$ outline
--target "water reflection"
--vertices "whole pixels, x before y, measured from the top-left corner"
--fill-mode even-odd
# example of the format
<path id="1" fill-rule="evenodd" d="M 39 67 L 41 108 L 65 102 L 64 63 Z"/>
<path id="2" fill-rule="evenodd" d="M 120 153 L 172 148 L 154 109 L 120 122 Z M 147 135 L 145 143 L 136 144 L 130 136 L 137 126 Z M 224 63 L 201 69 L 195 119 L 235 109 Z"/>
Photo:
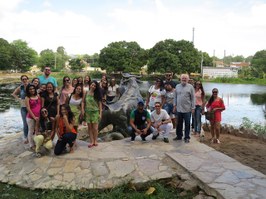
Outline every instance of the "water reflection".
<path id="1" fill-rule="evenodd" d="M 264 110 L 266 109 L 266 86 L 252 85 L 234 84 L 210 83 L 203 83 L 204 88 L 207 96 L 210 97 L 213 88 L 218 88 L 219 92 L 219 96 L 223 98 L 226 108 L 222 115 L 222 122 L 233 125 L 238 126 L 242 123 L 242 118 L 245 117 L 249 118 L 253 122 L 265 124 L 266 122 L 266 118 Z M 17 85 L 0 85 L 0 126 L 2 127 L 0 130 L 0 135 L 7 133 L 14 133 L 22 131 L 22 123 L 20 115 L 20 110 L 18 102 L 15 101 L 11 94 Z M 151 83 L 144 81 L 140 86 L 140 91 L 144 98 L 146 95 Z"/>

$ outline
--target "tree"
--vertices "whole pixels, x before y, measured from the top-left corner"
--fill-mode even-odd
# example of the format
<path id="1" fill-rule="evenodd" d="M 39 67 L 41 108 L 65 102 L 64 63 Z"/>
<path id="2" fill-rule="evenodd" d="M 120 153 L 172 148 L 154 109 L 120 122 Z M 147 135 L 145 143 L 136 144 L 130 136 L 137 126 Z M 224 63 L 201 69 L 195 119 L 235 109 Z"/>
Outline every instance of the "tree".
<path id="1" fill-rule="evenodd" d="M 4 40 L 5 39 L 0 38 L 0 70 L 3 70 L 10 69 L 12 65 L 12 48 L 10 44 L 9 45 L 8 41 Z"/>
<path id="2" fill-rule="evenodd" d="M 203 61 L 202 65 L 205 66 L 213 66 L 213 60 L 209 55 L 209 54 L 205 52 L 201 52 L 203 53 Z"/>
<path id="3" fill-rule="evenodd" d="M 20 40 L 16 40 L 11 43 L 12 49 L 12 68 L 16 70 L 23 71 L 28 71 L 32 65 L 33 66 L 37 61 L 37 55 L 38 55 L 36 51 L 29 47 L 28 46 L 27 42 Z"/>
<path id="4" fill-rule="evenodd" d="M 252 68 L 255 73 L 256 75 L 257 73 L 256 77 L 263 78 L 265 73 L 266 73 L 266 50 L 262 50 L 257 52 L 256 52 L 251 62 L 251 64 Z"/>
<path id="5" fill-rule="evenodd" d="M 59 46 L 57 49 L 56 53 L 55 54 L 56 66 L 55 66 L 57 70 L 62 70 L 65 66 L 66 61 L 70 58 L 69 57 L 66 52 L 64 47 L 63 46 Z"/>
<path id="6" fill-rule="evenodd" d="M 166 64 L 176 64 L 175 68 L 171 65 L 171 68 L 172 72 L 177 73 L 183 73 L 200 72 L 201 55 L 198 51 L 194 46 L 192 42 L 186 41 L 184 40 L 176 41 L 172 39 L 166 39 L 168 40 L 161 41 L 155 44 L 155 46 L 149 50 L 149 54 L 148 71 L 151 72 L 166 72 L 169 68 Z M 162 56 L 165 57 L 165 56 L 173 60 L 167 62 L 163 68 L 161 68 L 162 66 L 161 59 L 157 58 Z M 165 52 L 163 54 L 160 52 Z M 168 54 L 165 53 L 166 52 L 168 52 Z"/>
<path id="7" fill-rule="evenodd" d="M 253 58 L 253 56 L 249 56 L 245 58 L 245 62 L 250 63 L 251 63 L 251 62 Z"/>
<path id="8" fill-rule="evenodd" d="M 55 64 L 55 53 L 52 51 L 54 50 L 48 49 L 41 51 L 38 64 L 38 67 L 42 69 L 40 70 L 43 70 L 45 66 L 50 66 L 48 67 L 54 68 Z"/>
<path id="9" fill-rule="evenodd" d="M 71 68 L 71 70 L 79 71 L 83 69 L 85 67 L 85 63 L 84 62 L 81 58 L 74 58 L 70 60 L 69 64 Z"/>
<path id="10" fill-rule="evenodd" d="M 109 72 L 114 71 L 135 72 L 139 72 L 140 68 L 144 65 L 146 64 L 146 54 L 145 50 L 140 47 L 137 42 L 133 42 L 119 41 L 120 42 L 115 42 L 108 44 L 108 46 L 104 48 L 100 51 L 99 60 L 99 64 L 102 69 L 106 69 L 108 73 Z"/>

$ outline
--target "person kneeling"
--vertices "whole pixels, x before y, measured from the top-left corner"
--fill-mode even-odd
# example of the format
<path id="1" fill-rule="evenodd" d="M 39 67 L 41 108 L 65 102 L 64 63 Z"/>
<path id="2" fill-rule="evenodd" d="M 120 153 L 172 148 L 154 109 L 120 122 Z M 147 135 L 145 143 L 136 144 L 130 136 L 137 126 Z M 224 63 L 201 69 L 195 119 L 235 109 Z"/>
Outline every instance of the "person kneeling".
<path id="1" fill-rule="evenodd" d="M 155 130 L 154 130 L 152 139 L 155 140 L 159 135 L 161 131 L 163 135 L 163 141 L 167 143 L 169 143 L 169 139 L 168 139 L 170 131 L 172 130 L 173 126 L 171 119 L 167 112 L 163 109 L 161 108 L 161 104 L 160 102 L 156 102 L 155 105 L 155 110 L 151 113 L 151 117 L 152 127 L 154 127 Z"/>
<path id="2" fill-rule="evenodd" d="M 70 105 L 64 104 L 62 105 L 60 105 L 60 116 L 56 118 L 56 128 L 57 132 L 58 140 L 56 144 L 54 149 L 54 153 L 55 155 L 59 155 L 63 153 L 66 149 L 66 145 L 68 144 L 70 149 L 69 153 L 73 152 L 73 146 L 77 136 L 77 132 L 74 127 L 74 116 L 69 106 Z"/>
<path id="3" fill-rule="evenodd" d="M 52 149 L 53 145 L 52 142 L 54 135 L 53 123 L 52 119 L 48 117 L 48 112 L 46 108 L 44 106 L 42 109 L 41 107 L 40 114 L 39 129 L 40 131 L 36 133 L 36 134 L 33 139 L 35 143 L 36 147 L 35 150 L 36 154 L 36 157 L 40 157 L 42 156 L 41 151 L 41 146 L 48 150 Z"/>
<path id="4" fill-rule="evenodd" d="M 151 126 L 151 122 L 150 115 L 148 111 L 144 109 L 144 102 L 141 100 L 139 100 L 137 105 L 137 109 L 133 110 L 130 115 L 130 124 L 132 128 L 131 137 L 131 141 L 134 141 L 136 136 L 136 135 L 140 135 L 142 141 L 146 141 L 146 137 L 152 133 Z"/>

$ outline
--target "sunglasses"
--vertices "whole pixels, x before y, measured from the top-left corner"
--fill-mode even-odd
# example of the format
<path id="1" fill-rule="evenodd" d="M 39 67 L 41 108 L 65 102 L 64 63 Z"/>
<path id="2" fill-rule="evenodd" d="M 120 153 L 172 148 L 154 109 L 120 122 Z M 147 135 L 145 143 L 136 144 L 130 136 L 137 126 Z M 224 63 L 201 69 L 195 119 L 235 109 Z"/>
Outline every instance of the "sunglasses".
<path id="1" fill-rule="evenodd" d="M 29 80 L 27 78 L 23 78 L 22 81 Z"/>
<path id="2" fill-rule="evenodd" d="M 40 113 L 44 114 L 48 113 L 47 110 L 40 111 L 42 112 Z"/>
<path id="3" fill-rule="evenodd" d="M 218 93 L 218 91 L 214 91 L 211 93 Z"/>
<path id="4" fill-rule="evenodd" d="M 47 71 L 51 71 L 51 69 L 44 69 Z"/>
<path id="5" fill-rule="evenodd" d="M 155 107 L 157 108 L 162 106 L 156 105 Z"/>
<path id="6" fill-rule="evenodd" d="M 68 79 L 66 79 L 65 82 L 70 82 L 70 80 Z"/>

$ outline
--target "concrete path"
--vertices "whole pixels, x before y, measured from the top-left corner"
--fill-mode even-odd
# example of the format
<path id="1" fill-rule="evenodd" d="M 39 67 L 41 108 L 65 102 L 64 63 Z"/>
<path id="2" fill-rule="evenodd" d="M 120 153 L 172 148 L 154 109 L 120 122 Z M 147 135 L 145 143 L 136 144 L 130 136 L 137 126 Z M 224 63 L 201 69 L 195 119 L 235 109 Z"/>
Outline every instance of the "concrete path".
<path id="1" fill-rule="evenodd" d="M 158 179 L 170 178 L 178 175 L 185 178 L 193 177 L 197 183 L 205 192 L 218 198 L 265 198 L 266 194 L 266 177 L 262 174 L 211 148 L 205 145 L 200 143 L 193 138 L 189 144 L 179 141 L 172 141 L 171 138 L 169 144 L 163 142 L 160 137 L 155 141 L 151 141 L 150 135 L 148 138 L 149 142 L 143 143 L 138 136 L 134 143 L 124 140 L 101 143 L 97 146 L 89 149 L 86 142 L 78 141 L 78 146 L 74 153 L 59 156 L 55 156 L 51 153 L 40 158 L 35 158 L 32 152 L 28 151 L 22 141 L 21 134 L 17 134 L 4 137 L 0 139 L 0 181 L 18 185 L 23 187 L 51 189 L 58 188 L 79 189 L 84 188 L 110 188 L 125 183 L 141 183 Z M 173 131 L 171 137 L 175 136 Z"/>

